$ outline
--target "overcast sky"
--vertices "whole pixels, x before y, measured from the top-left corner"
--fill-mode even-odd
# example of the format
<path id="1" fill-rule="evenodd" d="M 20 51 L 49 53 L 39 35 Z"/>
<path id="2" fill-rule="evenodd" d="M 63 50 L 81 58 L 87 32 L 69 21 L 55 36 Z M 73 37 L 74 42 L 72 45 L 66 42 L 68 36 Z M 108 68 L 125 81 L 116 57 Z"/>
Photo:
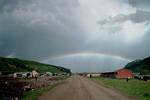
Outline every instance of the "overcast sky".
<path id="1" fill-rule="evenodd" d="M 95 72 L 110 71 L 118 69 L 123 67 L 129 62 L 136 59 L 141 59 L 150 56 L 150 4 L 150 0 L 0 0 L 0 56 L 11 57 L 16 57 L 24 59 L 31 59 L 39 61 L 46 63 L 58 65 L 66 67 L 72 69 L 73 72 Z"/>

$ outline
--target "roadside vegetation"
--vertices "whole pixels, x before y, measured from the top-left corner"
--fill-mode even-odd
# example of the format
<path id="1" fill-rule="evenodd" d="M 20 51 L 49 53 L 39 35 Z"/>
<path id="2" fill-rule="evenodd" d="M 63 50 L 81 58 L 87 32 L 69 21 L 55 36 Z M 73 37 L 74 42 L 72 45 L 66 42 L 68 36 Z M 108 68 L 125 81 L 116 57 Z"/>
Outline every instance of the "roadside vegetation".
<path id="1" fill-rule="evenodd" d="M 100 78 L 92 78 L 92 80 L 96 81 L 96 82 L 105 86 L 109 86 L 114 88 L 118 90 L 123 92 L 124 93 L 128 94 L 129 96 L 133 96 L 139 98 L 141 100 L 150 100 L 150 82 L 146 81 L 143 81 L 132 79 L 127 82 L 125 81 L 127 80 L 120 79 L 116 79 Z"/>
<path id="2" fill-rule="evenodd" d="M 50 85 L 46 87 L 41 88 L 33 90 L 34 91 L 29 91 L 24 93 L 22 98 L 20 99 L 23 100 L 37 100 L 39 96 L 43 94 L 44 92 L 48 92 L 49 91 L 53 88 L 59 84 L 54 84 L 56 85 Z"/>
<path id="3" fill-rule="evenodd" d="M 58 84 L 62 82 L 62 80 L 66 79 L 68 75 L 72 74 L 71 73 L 70 69 L 65 68 L 63 67 L 46 64 L 34 61 L 28 60 L 24 60 L 16 58 L 12 58 L 0 57 L 0 88 L 1 86 L 0 93 L 0 99 L 5 100 L 10 100 L 15 98 L 19 98 L 20 100 L 21 96 L 23 100 L 36 100 L 42 93 L 47 91 L 49 90 Z"/>

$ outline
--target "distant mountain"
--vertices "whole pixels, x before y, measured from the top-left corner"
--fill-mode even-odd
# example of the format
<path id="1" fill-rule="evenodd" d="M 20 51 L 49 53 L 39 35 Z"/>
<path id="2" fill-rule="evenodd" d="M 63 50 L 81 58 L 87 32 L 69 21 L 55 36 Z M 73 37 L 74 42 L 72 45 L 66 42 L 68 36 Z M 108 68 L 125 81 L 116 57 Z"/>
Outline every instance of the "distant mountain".
<path id="1" fill-rule="evenodd" d="M 127 69 L 129 69 L 136 73 L 147 74 L 149 74 L 150 76 L 150 57 L 140 60 L 136 60 L 129 63 L 124 67 Z"/>
<path id="2" fill-rule="evenodd" d="M 13 72 L 11 73 L 15 72 L 32 71 L 34 69 L 41 73 L 48 72 L 48 71 L 54 73 L 55 73 L 58 72 L 56 73 L 63 72 L 70 73 L 70 70 L 66 68 L 58 66 L 51 65 L 45 64 L 39 62 L 27 60 L 23 60 L 16 58 L 10 58 L 0 57 L 0 71 L 9 72 Z"/>

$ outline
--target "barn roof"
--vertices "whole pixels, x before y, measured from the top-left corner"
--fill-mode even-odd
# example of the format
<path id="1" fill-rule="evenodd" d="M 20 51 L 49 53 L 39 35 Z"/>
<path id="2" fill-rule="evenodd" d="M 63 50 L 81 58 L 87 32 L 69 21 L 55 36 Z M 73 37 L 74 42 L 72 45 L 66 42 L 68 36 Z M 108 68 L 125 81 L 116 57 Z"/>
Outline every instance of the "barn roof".
<path id="1" fill-rule="evenodd" d="M 121 69 L 115 70 L 115 72 L 117 72 L 123 70 L 129 71 L 132 72 L 132 71 L 128 69 L 123 68 Z"/>

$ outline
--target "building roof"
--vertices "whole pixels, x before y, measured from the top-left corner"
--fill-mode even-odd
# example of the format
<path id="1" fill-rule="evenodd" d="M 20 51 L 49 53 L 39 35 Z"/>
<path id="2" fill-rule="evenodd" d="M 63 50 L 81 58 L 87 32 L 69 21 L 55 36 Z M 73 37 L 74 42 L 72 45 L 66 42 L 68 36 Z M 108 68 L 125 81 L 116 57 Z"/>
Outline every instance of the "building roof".
<path id="1" fill-rule="evenodd" d="M 119 69 L 114 72 L 117 72 L 123 70 L 129 71 L 132 72 L 132 71 L 128 69 L 122 68 L 123 69 Z"/>

